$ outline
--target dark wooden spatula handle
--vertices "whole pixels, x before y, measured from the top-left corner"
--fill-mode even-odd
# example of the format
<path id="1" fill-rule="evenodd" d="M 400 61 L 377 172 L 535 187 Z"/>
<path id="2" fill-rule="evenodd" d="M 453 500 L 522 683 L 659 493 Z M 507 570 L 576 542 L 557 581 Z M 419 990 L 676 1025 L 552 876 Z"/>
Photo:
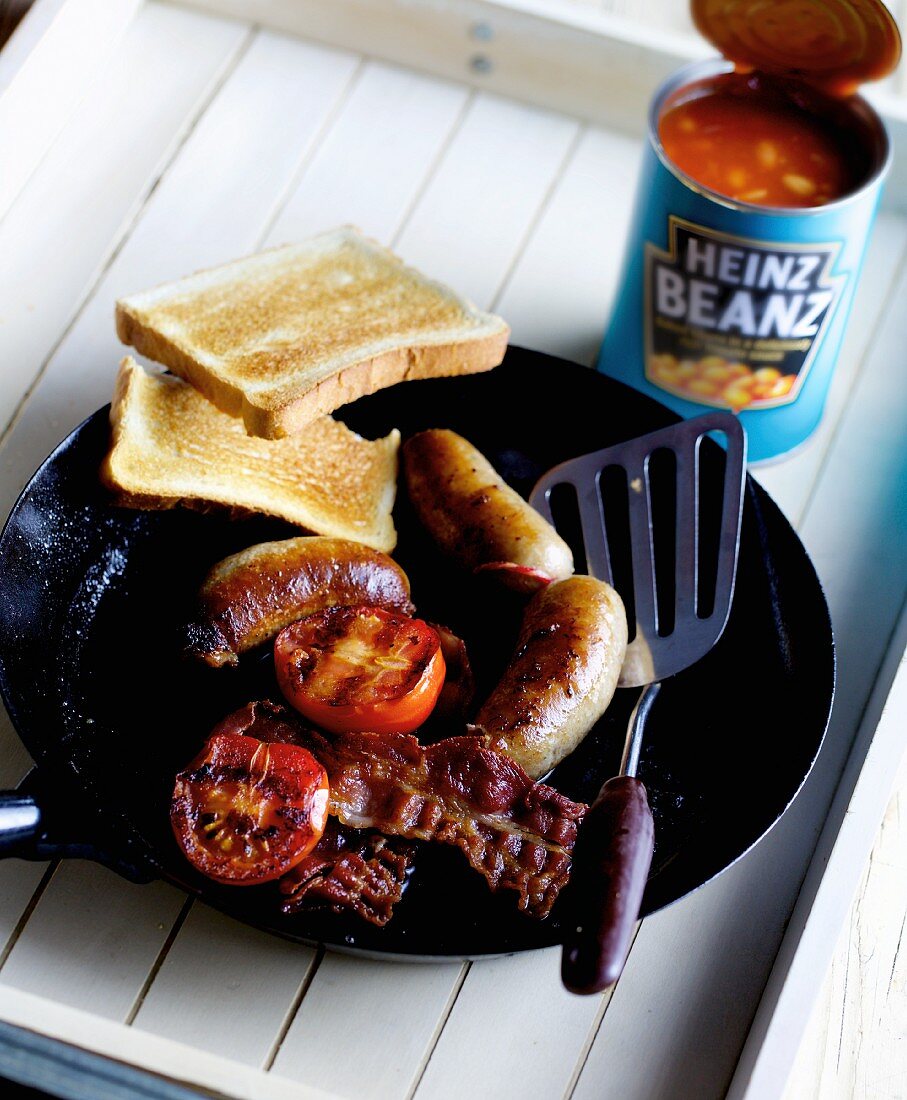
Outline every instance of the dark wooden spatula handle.
<path id="1" fill-rule="evenodd" d="M 569 889 L 569 923 L 566 930 L 562 959 L 562 981 L 569 991 L 581 994 L 598 993 L 617 981 L 624 966 L 652 859 L 654 842 L 654 823 L 644 784 L 629 776 L 618 776 L 605 783 L 582 823 L 575 847 Z"/>

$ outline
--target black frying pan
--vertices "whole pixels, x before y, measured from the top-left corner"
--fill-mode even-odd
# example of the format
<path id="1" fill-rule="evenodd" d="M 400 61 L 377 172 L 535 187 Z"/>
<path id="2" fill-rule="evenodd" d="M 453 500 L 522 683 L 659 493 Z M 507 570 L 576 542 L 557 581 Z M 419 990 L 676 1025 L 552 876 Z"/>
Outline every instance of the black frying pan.
<path id="1" fill-rule="evenodd" d="M 16 728 L 39 765 L 20 790 L 0 807 L 6 823 L 5 853 L 38 859 L 63 854 L 99 859 L 133 880 L 167 879 L 250 924 L 299 941 L 409 958 L 477 957 L 558 944 L 558 909 L 543 923 L 518 914 L 511 896 L 492 895 L 456 852 L 434 844 L 421 849 L 403 900 L 385 929 L 325 913 L 282 915 L 274 886 L 229 889 L 197 875 L 181 856 L 169 831 L 168 808 L 174 775 L 197 751 L 214 722 L 250 699 L 277 694 L 269 657 L 250 658 L 238 672 L 189 667 L 178 659 L 176 637 L 202 575 L 216 560 L 249 544 L 296 533 L 280 523 L 186 512 L 141 512 L 111 507 L 96 475 L 108 442 L 107 409 L 102 409 L 73 432 L 42 465 L 20 497 L 0 538 L 0 688 Z M 736 860 L 774 825 L 807 776 L 826 729 L 834 687 L 834 651 L 827 606 L 811 563 L 793 531 L 763 490 L 748 481 L 735 603 L 728 628 L 715 649 L 697 665 L 666 683 L 648 724 L 640 775 L 649 789 L 656 821 L 656 854 L 642 908 L 648 914 L 696 889 Z M 677 418 L 663 407 L 611 379 L 564 361 L 512 347 L 502 368 L 484 375 L 402 384 L 345 407 L 342 419 L 366 436 L 446 425 L 473 441 L 516 488 L 527 493 L 540 473 L 557 463 L 663 426 Z M 395 555 L 408 572 L 421 616 L 448 624 L 467 638 L 484 687 L 489 687 L 506 661 L 520 616 L 516 600 L 461 576 L 437 556 L 401 498 L 394 513 L 401 538 Z M 581 747 L 557 768 L 550 781 L 573 798 L 589 800 L 618 766 L 624 730 L 636 693 L 623 691 Z M 718 470 L 722 452 L 712 443 L 704 447 L 704 468 Z M 705 528 L 718 522 L 708 492 L 704 497 Z"/>

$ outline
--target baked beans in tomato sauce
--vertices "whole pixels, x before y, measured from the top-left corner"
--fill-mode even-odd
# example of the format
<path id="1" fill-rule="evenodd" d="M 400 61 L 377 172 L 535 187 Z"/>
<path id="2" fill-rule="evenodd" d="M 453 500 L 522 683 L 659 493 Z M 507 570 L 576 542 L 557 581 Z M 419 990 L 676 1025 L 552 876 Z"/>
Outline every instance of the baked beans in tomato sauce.
<path id="1" fill-rule="evenodd" d="M 865 138 L 847 115 L 846 103 L 797 84 L 756 73 L 727 72 L 683 87 L 668 101 L 659 119 L 659 136 L 666 156 L 683 172 L 708 189 L 735 200 L 770 207 L 811 207 L 825 205 L 854 191 L 865 180 L 871 167 Z"/>

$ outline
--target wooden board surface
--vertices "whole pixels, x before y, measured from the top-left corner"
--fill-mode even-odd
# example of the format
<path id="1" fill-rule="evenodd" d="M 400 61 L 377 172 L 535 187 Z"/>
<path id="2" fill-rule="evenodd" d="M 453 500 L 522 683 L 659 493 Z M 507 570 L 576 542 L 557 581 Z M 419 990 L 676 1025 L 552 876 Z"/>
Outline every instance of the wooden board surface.
<path id="1" fill-rule="evenodd" d="M 165 886 L 136 887 L 97 867 L 70 862 L 51 869 L 12 861 L 0 866 L 0 1017 L 92 1044 L 170 1074 L 179 1048 L 180 1077 L 242 1096 L 281 1097 L 310 1087 L 344 1097 L 718 1097 L 727 1086 L 768 976 L 824 814 L 888 640 L 907 581 L 886 516 L 902 484 L 897 458 L 907 386 L 893 369 L 907 321 L 892 305 L 903 293 L 907 222 L 885 214 L 876 233 L 825 423 L 813 442 L 794 459 L 760 474 L 815 553 L 839 627 L 845 691 L 821 766 L 794 808 L 766 843 L 695 897 L 644 922 L 614 996 L 579 1000 L 561 991 L 553 951 L 477 965 L 407 966 L 326 956 L 243 929 Z M 640 146 L 637 141 L 558 114 L 333 49 L 157 3 L 146 4 L 95 84 L 104 92 L 85 96 L 0 227 L 0 279 L 13 290 L 4 301 L 0 345 L 10 382 L 0 394 L 0 512 L 6 512 L 37 463 L 70 428 L 108 399 L 120 349 L 110 320 L 115 297 L 252 250 L 350 220 L 512 322 L 515 341 L 589 363 L 596 353 L 617 279 Z M 20 779 L 28 760 L 6 721 L 0 728 L 0 768 L 6 784 Z M 143 122 L 114 141 L 114 122 L 124 108 Z"/>

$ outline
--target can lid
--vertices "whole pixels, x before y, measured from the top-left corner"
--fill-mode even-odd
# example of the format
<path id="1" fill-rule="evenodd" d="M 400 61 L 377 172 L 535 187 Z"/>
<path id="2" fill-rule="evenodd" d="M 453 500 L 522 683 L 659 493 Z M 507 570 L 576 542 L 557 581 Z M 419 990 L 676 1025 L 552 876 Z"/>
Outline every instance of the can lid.
<path id="1" fill-rule="evenodd" d="M 894 19 L 881 0 L 691 0 L 691 13 L 698 30 L 730 60 L 745 68 L 796 77 L 837 95 L 850 94 L 864 81 L 883 78 L 895 68 L 901 56 L 901 38 Z"/>

